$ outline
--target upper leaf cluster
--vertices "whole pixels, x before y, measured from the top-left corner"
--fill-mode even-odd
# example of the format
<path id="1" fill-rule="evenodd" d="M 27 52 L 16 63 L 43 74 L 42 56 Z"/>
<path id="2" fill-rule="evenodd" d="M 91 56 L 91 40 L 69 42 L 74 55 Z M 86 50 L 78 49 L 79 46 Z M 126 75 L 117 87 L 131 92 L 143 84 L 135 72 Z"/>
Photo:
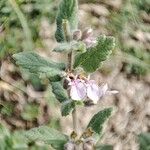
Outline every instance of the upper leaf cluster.
<path id="1" fill-rule="evenodd" d="M 78 18 L 77 14 L 78 10 L 78 1 L 76 0 L 62 0 L 62 2 L 60 4 L 59 10 L 56 20 L 57 25 L 57 29 L 55 35 L 57 41 L 59 42 L 63 42 L 65 40 L 64 33 L 62 25 L 63 20 L 67 20 L 69 22 L 70 28 L 72 31 L 76 29 L 77 29 L 78 25 Z"/>

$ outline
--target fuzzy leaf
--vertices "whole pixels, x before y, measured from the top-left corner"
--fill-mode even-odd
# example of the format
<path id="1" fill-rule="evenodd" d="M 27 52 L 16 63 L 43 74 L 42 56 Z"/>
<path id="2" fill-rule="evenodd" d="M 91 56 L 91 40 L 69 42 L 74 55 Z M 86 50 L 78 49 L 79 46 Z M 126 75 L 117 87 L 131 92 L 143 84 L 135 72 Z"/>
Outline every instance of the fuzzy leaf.
<path id="1" fill-rule="evenodd" d="M 67 52 L 71 51 L 71 43 L 63 42 L 65 43 L 61 43 L 52 51 L 59 52 L 61 53 L 62 52 Z"/>
<path id="2" fill-rule="evenodd" d="M 115 44 L 114 39 L 113 37 L 104 36 L 100 36 L 97 40 L 98 42 L 96 46 L 94 47 L 89 48 L 85 53 L 79 54 L 77 55 L 75 59 L 74 68 L 78 67 L 79 66 L 83 67 L 83 69 L 87 72 L 93 72 L 97 70 L 97 69 L 101 67 L 103 60 L 104 62 L 111 53 L 112 53 L 112 49 L 113 49 Z"/>
<path id="3" fill-rule="evenodd" d="M 63 87 L 61 83 L 62 82 L 51 82 L 52 87 L 52 91 L 55 95 L 58 101 L 61 102 L 67 101 L 69 98 L 67 92 Z"/>
<path id="4" fill-rule="evenodd" d="M 69 100 L 67 102 L 66 100 L 63 104 L 62 102 L 61 112 L 62 116 L 66 116 L 70 114 L 69 113 L 75 108 L 75 101 Z"/>
<path id="5" fill-rule="evenodd" d="M 150 150 L 150 133 L 142 133 L 137 137 L 139 138 L 140 150 Z"/>
<path id="6" fill-rule="evenodd" d="M 88 127 L 91 127 L 93 131 L 100 135 L 102 134 L 103 127 L 105 123 L 109 118 L 111 115 L 113 111 L 113 108 L 107 108 L 103 110 L 94 115 L 93 117 L 89 123 Z"/>
<path id="7" fill-rule="evenodd" d="M 50 128 L 46 126 L 42 126 L 40 127 L 31 129 L 31 130 L 25 132 L 25 136 L 31 141 L 29 142 L 34 141 L 41 141 L 47 144 L 49 144 L 55 147 L 55 145 L 60 146 L 58 147 L 63 147 L 64 145 L 68 140 L 67 136 L 54 129 Z"/>
<path id="8" fill-rule="evenodd" d="M 44 58 L 33 52 L 20 52 L 22 53 L 14 54 L 13 57 L 16 61 L 16 65 L 17 64 L 24 69 L 30 70 L 29 71 L 30 73 L 34 73 L 40 76 L 40 77 L 44 77 L 42 76 L 49 78 L 49 80 L 54 81 L 59 81 L 61 78 L 62 70 L 66 69 L 65 68 L 65 65 L 62 63 L 57 63 L 52 61 L 48 61 L 44 59 Z"/>
<path id="9" fill-rule="evenodd" d="M 75 30 L 76 28 L 77 30 L 78 22 L 77 12 L 78 10 L 78 4 L 77 0 L 62 0 L 62 2 L 60 4 L 59 10 L 56 20 L 57 25 L 57 29 L 55 35 L 57 41 L 59 42 L 63 42 L 65 38 L 64 37 L 62 25 L 62 21 L 65 19 L 69 21 L 69 23 L 71 31 Z"/>
<path id="10" fill-rule="evenodd" d="M 61 43 L 52 51 L 59 52 L 61 53 L 62 52 L 68 52 L 72 51 L 85 52 L 86 50 L 86 46 L 83 42 L 79 42 L 73 41 L 69 43 L 66 42 L 62 43 Z"/>

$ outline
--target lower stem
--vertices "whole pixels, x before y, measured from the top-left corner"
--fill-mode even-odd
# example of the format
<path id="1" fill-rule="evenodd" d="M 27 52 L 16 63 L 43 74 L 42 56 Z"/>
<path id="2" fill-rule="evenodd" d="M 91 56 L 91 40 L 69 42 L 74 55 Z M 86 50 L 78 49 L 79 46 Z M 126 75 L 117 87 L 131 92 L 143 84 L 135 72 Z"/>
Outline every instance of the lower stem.
<path id="1" fill-rule="evenodd" d="M 75 107 L 72 113 L 73 123 L 73 129 L 77 134 L 77 112 Z"/>
<path id="2" fill-rule="evenodd" d="M 72 69 L 72 63 L 73 59 L 72 61 L 72 55 L 73 55 L 71 51 L 68 55 L 68 68 L 70 72 Z"/>

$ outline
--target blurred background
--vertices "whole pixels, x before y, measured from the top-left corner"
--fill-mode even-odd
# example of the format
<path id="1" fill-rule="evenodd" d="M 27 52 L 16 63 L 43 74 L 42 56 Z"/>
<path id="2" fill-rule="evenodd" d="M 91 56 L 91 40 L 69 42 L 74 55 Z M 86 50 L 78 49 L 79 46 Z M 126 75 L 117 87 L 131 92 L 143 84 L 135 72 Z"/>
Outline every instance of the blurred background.
<path id="1" fill-rule="evenodd" d="M 116 46 L 111 57 L 104 63 L 103 68 L 91 76 L 100 84 L 104 82 L 108 82 L 110 88 L 118 90 L 120 94 L 113 96 L 108 96 L 100 101 L 98 106 L 86 108 L 79 108 L 78 112 L 79 120 L 79 130 L 84 129 L 92 115 L 104 107 L 114 106 L 118 109 L 105 128 L 105 132 L 100 143 L 105 144 L 112 145 L 114 150 L 150 150 L 150 136 L 145 136 L 150 130 L 150 0 L 79 0 L 79 27 L 81 30 L 87 27 L 92 27 L 96 36 L 103 34 L 114 36 L 116 39 Z M 36 76 L 18 68 L 15 64 L 12 58 L 12 54 L 22 51 L 32 50 L 49 59 L 66 61 L 66 56 L 51 52 L 57 44 L 54 36 L 56 27 L 55 22 L 55 18 L 57 14 L 58 5 L 61 0 L 0 0 L 0 150 L 24 149 L 41 150 L 52 149 L 45 145 L 34 142 L 26 144 L 22 138 L 20 133 L 25 130 L 42 125 L 48 125 L 64 132 L 70 134 L 72 127 L 72 123 L 71 116 L 65 118 L 61 118 L 59 104 L 51 91 L 51 87 L 45 79 L 41 80 Z M 142 133 L 143 136 L 139 139 L 138 135 Z"/>

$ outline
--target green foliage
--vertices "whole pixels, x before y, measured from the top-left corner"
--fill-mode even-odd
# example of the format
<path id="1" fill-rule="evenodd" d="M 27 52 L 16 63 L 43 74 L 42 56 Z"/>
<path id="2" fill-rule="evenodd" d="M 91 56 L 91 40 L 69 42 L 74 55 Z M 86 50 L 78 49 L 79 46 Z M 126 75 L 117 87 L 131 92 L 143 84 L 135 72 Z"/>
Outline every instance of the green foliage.
<path id="1" fill-rule="evenodd" d="M 35 53 L 33 52 L 20 52 L 22 53 L 14 54 L 13 56 L 16 61 L 16 65 L 17 64 L 23 68 L 24 69 L 30 70 L 29 71 L 30 73 L 34 73 L 40 76 L 41 77 L 46 77 L 51 81 L 57 81 L 61 80 L 62 69 L 63 70 L 65 69 L 65 65 L 61 63 L 56 63 L 52 61 L 48 61 L 43 58 Z"/>
<path id="2" fill-rule="evenodd" d="M 85 52 L 86 50 L 86 45 L 82 42 L 81 41 L 79 42 L 73 41 L 69 43 L 63 42 L 65 43 L 61 43 L 52 51 L 59 52 L 61 53 L 62 52 L 68 52 L 72 51 Z"/>
<path id="3" fill-rule="evenodd" d="M 68 140 L 67 136 L 63 135 L 63 134 L 56 130 L 45 126 L 40 126 L 42 127 L 34 128 L 26 132 L 25 135 L 30 141 L 41 141 L 47 144 L 53 145 L 51 146 L 53 147 L 57 147 L 57 149 L 62 148 L 63 148 L 64 145 Z"/>
<path id="4" fill-rule="evenodd" d="M 70 113 L 75 107 L 75 101 L 69 100 L 64 102 L 63 101 L 61 108 L 61 112 L 62 116 L 66 116 L 70 114 Z"/>
<path id="5" fill-rule="evenodd" d="M 53 23 L 56 16 L 56 10 L 57 0 L 30 0 L 17 0 L 16 2 L 21 12 L 24 16 L 25 17 L 21 20 L 19 19 L 17 15 L 9 0 L 0 0 L 0 35 L 1 33 L 0 40 L 0 59 L 4 58 L 11 54 L 13 54 L 21 50 L 29 50 L 29 46 L 27 43 L 27 39 L 29 43 L 29 39 L 28 37 L 32 38 L 33 42 L 33 46 L 39 45 L 38 46 L 42 47 L 44 46 L 42 42 L 40 41 L 41 39 L 39 32 L 40 24 L 41 20 L 45 19 L 46 17 L 49 22 Z M 27 23 L 28 29 L 26 28 L 29 32 L 23 32 L 23 24 L 21 24 L 25 21 Z M 20 13 L 18 11 L 19 15 L 20 17 Z"/>
<path id="6" fill-rule="evenodd" d="M 150 1 L 148 0 L 133 0 L 132 4 L 133 3 L 137 5 L 135 6 L 140 10 L 147 11 L 145 12 L 150 13 Z"/>
<path id="7" fill-rule="evenodd" d="M 140 60 L 141 61 L 145 63 L 146 64 L 144 68 L 144 66 L 140 66 L 136 64 L 127 64 L 125 68 L 125 69 L 128 74 L 132 74 L 131 73 L 135 75 L 144 75 L 150 71 L 150 68 L 148 64 L 150 64 L 150 54 L 148 52 L 142 53 L 144 52 L 140 50 L 142 49 L 136 49 L 132 47 L 133 48 L 126 48 L 126 52 L 130 54 L 130 55 L 134 57 L 134 56 Z"/>
<path id="8" fill-rule="evenodd" d="M 30 150 L 28 149 L 35 150 L 49 150 L 48 146 L 45 144 L 44 146 L 42 143 L 38 144 L 39 143 L 33 143 L 31 147 L 30 145 L 29 147 L 29 143 L 31 145 L 31 142 L 28 143 L 24 135 L 24 132 L 23 131 L 19 131 L 11 132 L 4 126 L 1 123 L 0 126 L 0 150 Z"/>
<path id="9" fill-rule="evenodd" d="M 26 150 L 28 146 L 26 142 L 25 143 L 24 138 L 21 133 L 16 132 L 12 134 L 11 135 L 10 131 L 1 124 L 0 125 L 0 150 L 8 150 L 12 149 L 10 150 L 15 150 L 19 149 Z"/>
<path id="10" fill-rule="evenodd" d="M 99 145 L 101 146 L 97 146 L 96 149 L 97 150 L 113 150 L 113 146 L 111 145 Z"/>
<path id="11" fill-rule="evenodd" d="M 106 27 L 115 37 L 118 42 L 118 45 L 119 49 L 128 54 L 132 56 L 132 59 L 125 62 L 125 70 L 128 74 L 139 75 L 145 75 L 149 73 L 148 68 L 144 67 L 149 65 L 148 59 L 145 57 L 149 57 L 150 55 L 147 50 L 149 49 L 145 43 L 149 42 L 145 40 L 144 43 L 137 35 L 138 31 L 139 31 L 143 34 L 142 38 L 150 31 L 149 25 L 145 20 L 142 14 L 144 11 L 145 16 L 149 16 L 148 15 L 150 11 L 150 1 L 148 0 L 128 0 L 123 3 L 122 7 L 120 7 L 118 12 L 112 10 L 110 14 L 111 14 L 110 17 L 109 22 L 106 26 Z M 138 65 L 137 63 L 138 59 L 139 61 Z M 123 56 L 127 58 L 129 57 L 125 56 Z M 124 32 L 125 33 L 127 34 L 125 36 Z M 139 56 L 139 52 L 140 50 L 140 54 Z"/>
<path id="12" fill-rule="evenodd" d="M 100 135 L 102 134 L 103 127 L 106 122 L 112 114 L 113 110 L 113 108 L 107 108 L 103 110 L 98 112 L 98 113 L 94 115 L 89 123 L 88 127 L 91 127 L 93 131 Z"/>
<path id="13" fill-rule="evenodd" d="M 61 109 L 61 112 L 62 116 L 66 116 L 70 114 L 74 109 L 76 106 L 84 106 L 84 105 L 83 101 L 82 101 L 69 100 L 65 101 L 62 103 Z"/>
<path id="14" fill-rule="evenodd" d="M 23 132 L 19 131 L 21 132 L 15 132 L 11 135 L 12 143 L 12 149 L 17 150 L 24 149 L 24 150 L 28 148 L 28 144 L 29 143 L 25 142 L 25 139 L 23 135 Z"/>
<path id="15" fill-rule="evenodd" d="M 74 68 L 78 67 L 79 66 L 83 67 L 83 69 L 87 72 L 93 72 L 100 67 L 101 67 L 103 61 L 105 61 L 110 54 L 111 54 L 112 50 L 113 49 L 115 44 L 114 39 L 115 38 L 104 36 L 100 36 L 98 39 L 98 44 L 94 47 L 89 48 L 85 53 L 79 54 L 77 55 L 75 59 Z"/>
<path id="16" fill-rule="evenodd" d="M 0 104 L 1 105 L 3 106 L 1 107 L 0 108 L 0 113 L 7 116 L 11 116 L 13 112 L 13 107 L 14 107 L 11 103 L 7 102 L 6 103 Z"/>
<path id="17" fill-rule="evenodd" d="M 62 2 L 60 4 L 59 10 L 56 20 L 57 25 L 57 29 L 55 35 L 57 41 L 59 42 L 63 42 L 65 40 L 64 33 L 62 25 L 62 21 L 65 19 L 69 21 L 69 23 L 71 31 L 75 30 L 76 28 L 77 30 L 78 22 L 77 12 L 78 10 L 78 4 L 77 0 L 62 0 Z"/>
<path id="18" fill-rule="evenodd" d="M 139 138 L 140 150 L 150 150 L 150 133 L 142 133 L 137 137 Z"/>
<path id="19" fill-rule="evenodd" d="M 61 82 L 51 82 L 52 87 L 52 91 L 55 95 L 58 101 L 61 102 L 67 101 L 69 98 L 67 92 L 63 87 Z"/>
<path id="20" fill-rule="evenodd" d="M 39 106 L 35 104 L 27 104 L 24 108 L 24 110 L 21 115 L 24 120 L 32 121 L 33 120 L 38 117 L 39 113 L 39 107 L 38 109 Z"/>

